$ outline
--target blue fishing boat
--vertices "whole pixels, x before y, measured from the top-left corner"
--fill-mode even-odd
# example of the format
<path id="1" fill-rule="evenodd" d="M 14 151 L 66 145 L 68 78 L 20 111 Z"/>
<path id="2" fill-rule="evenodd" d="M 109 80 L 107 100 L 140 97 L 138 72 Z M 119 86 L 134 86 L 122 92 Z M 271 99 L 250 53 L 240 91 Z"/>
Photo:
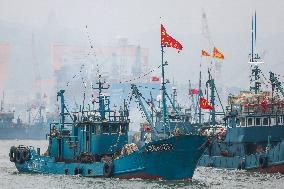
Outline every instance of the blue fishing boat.
<path id="1" fill-rule="evenodd" d="M 283 121 L 284 117 L 284 98 L 284 91 L 279 80 L 279 76 L 271 71 L 268 79 L 260 68 L 261 61 L 259 55 L 254 52 L 255 48 L 256 32 L 256 14 L 252 20 L 252 51 L 250 55 L 251 73 L 251 84 L 250 91 L 243 91 L 236 95 L 232 95 L 228 97 L 228 106 L 224 117 L 225 123 L 225 127 L 218 133 L 216 127 L 210 128 L 215 131 L 211 136 L 211 140 L 207 142 L 207 149 L 199 162 L 199 166 L 207 166 L 219 168 L 234 169 L 243 169 L 247 170 L 271 173 L 284 173 L 284 125 Z M 261 91 L 261 85 L 264 80 L 266 85 L 271 87 L 271 91 Z"/>
<path id="2" fill-rule="evenodd" d="M 49 129 L 48 123 L 49 119 L 45 121 L 41 111 L 45 108 L 43 106 L 39 106 L 38 111 L 36 117 L 34 117 L 33 122 L 29 121 L 29 123 L 23 123 L 23 122 L 20 118 L 20 117 L 15 118 L 15 111 L 6 111 L 4 108 L 4 91 L 3 94 L 3 99 L 1 99 L 0 118 L 0 139 L 45 139 L 46 137 L 46 133 L 47 133 Z M 30 108 L 28 111 L 30 112 Z"/>
<path id="3" fill-rule="evenodd" d="M 97 84 L 98 96 L 96 102 L 99 108 L 85 111 L 83 107 L 80 113 L 76 112 L 71 113 L 66 107 L 64 97 L 64 90 L 60 90 L 57 95 L 60 99 L 61 103 L 60 122 L 51 124 L 48 139 L 49 143 L 47 151 L 43 154 L 40 153 L 40 149 L 26 146 L 11 147 L 9 156 L 11 162 L 15 162 L 16 167 L 19 172 L 53 174 L 79 175 L 89 177 L 141 178 L 146 179 L 183 180 L 191 179 L 199 159 L 206 148 L 202 148 L 208 137 L 193 133 L 185 133 L 173 134 L 169 131 L 164 130 L 163 135 L 157 133 L 155 127 L 152 123 L 149 115 L 145 115 L 149 124 L 150 128 L 146 134 L 137 143 L 128 143 L 129 123 L 130 121 L 129 116 L 128 103 L 124 100 L 123 105 L 118 112 L 111 109 L 109 97 L 103 92 L 106 88 L 99 75 Z M 167 125 L 168 121 L 168 114 L 166 102 L 166 82 L 164 78 L 164 67 L 166 64 L 163 60 L 164 46 L 161 46 L 162 52 L 162 89 L 163 115 L 164 129 Z M 133 95 L 141 102 L 141 94 L 135 84 L 131 85 Z M 145 109 L 142 103 L 140 103 L 140 108 Z M 71 121 L 67 123 L 67 116 Z"/>

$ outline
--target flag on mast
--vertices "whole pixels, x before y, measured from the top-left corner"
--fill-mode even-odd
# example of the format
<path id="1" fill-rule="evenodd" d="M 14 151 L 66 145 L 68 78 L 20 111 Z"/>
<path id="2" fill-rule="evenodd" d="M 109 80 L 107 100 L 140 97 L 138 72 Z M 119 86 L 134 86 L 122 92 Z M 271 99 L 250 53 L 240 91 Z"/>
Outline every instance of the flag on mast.
<path id="1" fill-rule="evenodd" d="M 201 50 L 201 56 L 210 56 L 210 55 L 207 51 L 203 50 Z"/>
<path id="2" fill-rule="evenodd" d="M 216 58 L 220 59 L 224 59 L 224 55 L 215 47 L 214 46 L 213 53 L 213 57 Z"/>
<path id="3" fill-rule="evenodd" d="M 194 95 L 199 94 L 199 90 L 197 89 L 192 89 L 189 91 L 189 95 Z"/>
<path id="4" fill-rule="evenodd" d="M 162 24 L 161 25 L 161 45 L 167 47 L 171 47 L 177 49 L 179 53 L 182 49 L 183 49 L 183 47 L 180 42 L 179 42 L 169 35 L 167 34 L 166 30 Z"/>
<path id="5" fill-rule="evenodd" d="M 215 108 L 209 104 L 209 103 L 205 98 L 201 97 L 200 98 L 200 108 L 203 109 L 207 109 L 212 110 Z"/>

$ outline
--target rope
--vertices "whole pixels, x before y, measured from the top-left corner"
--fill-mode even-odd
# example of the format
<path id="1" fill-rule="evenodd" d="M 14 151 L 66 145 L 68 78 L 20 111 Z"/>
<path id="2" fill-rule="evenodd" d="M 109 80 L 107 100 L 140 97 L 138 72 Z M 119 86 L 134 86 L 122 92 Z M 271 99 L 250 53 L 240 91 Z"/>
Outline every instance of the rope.
<path id="1" fill-rule="evenodd" d="M 88 57 L 90 54 L 94 55 L 96 61 L 97 63 L 97 57 L 96 52 L 94 48 L 94 44 L 92 38 L 91 40 L 90 34 L 88 30 L 88 27 L 87 24 L 85 28 L 86 30 L 87 37 L 89 44 L 90 49 L 89 47 Z"/>
<path id="2" fill-rule="evenodd" d="M 148 72 L 141 75 L 137 77 L 134 77 L 133 79 L 122 81 L 119 82 L 121 83 L 127 83 L 138 80 L 139 79 L 143 78 L 147 76 L 153 72 L 161 67 L 161 65 L 157 66 L 159 67 L 154 68 Z"/>

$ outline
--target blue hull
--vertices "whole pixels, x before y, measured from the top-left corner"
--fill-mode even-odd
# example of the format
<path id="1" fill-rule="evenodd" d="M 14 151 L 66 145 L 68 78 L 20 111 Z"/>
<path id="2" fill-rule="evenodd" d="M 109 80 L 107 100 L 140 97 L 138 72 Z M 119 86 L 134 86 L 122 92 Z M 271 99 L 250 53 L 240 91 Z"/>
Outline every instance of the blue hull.
<path id="1" fill-rule="evenodd" d="M 261 172 L 268 173 L 280 173 L 284 174 L 284 140 L 283 140 L 266 152 L 252 154 L 250 155 L 238 156 L 226 157 L 219 155 L 220 156 L 215 156 L 203 155 L 199 161 L 198 165 L 201 166 L 220 168 L 229 169 L 245 169 L 245 170 Z"/>
<path id="2" fill-rule="evenodd" d="M 203 153 L 204 150 L 200 148 L 206 140 L 207 137 L 195 135 L 185 135 L 181 136 L 176 136 L 166 139 L 152 142 L 140 149 L 140 150 L 129 155 L 123 156 L 113 161 L 113 170 L 109 176 L 120 178 L 131 178 L 154 179 L 174 180 L 191 179 L 193 175 L 199 159 Z M 66 174 L 71 175 L 80 174 L 81 176 L 94 177 L 104 177 L 104 166 L 107 164 L 102 162 L 90 163 L 77 163 L 57 162 L 48 156 L 37 155 L 36 151 L 31 149 L 31 158 L 27 161 L 21 164 L 16 163 L 16 166 L 19 172 L 53 174 Z"/>

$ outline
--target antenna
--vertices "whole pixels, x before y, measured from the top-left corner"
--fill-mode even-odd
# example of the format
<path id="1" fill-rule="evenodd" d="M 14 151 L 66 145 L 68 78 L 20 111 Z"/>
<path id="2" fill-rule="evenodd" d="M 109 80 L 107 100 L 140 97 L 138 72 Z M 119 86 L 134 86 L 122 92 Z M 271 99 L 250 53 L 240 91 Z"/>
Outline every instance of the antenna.
<path id="1" fill-rule="evenodd" d="M 208 41 L 210 49 L 211 48 L 213 47 L 213 42 L 211 37 L 209 28 L 206 14 L 203 9 L 202 16 L 202 34 Z"/>
<path id="2" fill-rule="evenodd" d="M 255 10 L 254 23 L 254 44 L 256 48 L 256 12 Z"/>
<path id="3" fill-rule="evenodd" d="M 251 57 L 249 61 L 249 64 L 258 65 L 258 64 L 262 64 L 265 62 L 259 61 L 261 58 L 256 51 L 256 11 L 255 13 L 252 17 L 252 24 L 251 33 L 252 31 L 251 36 L 251 54 L 250 52 Z"/>

